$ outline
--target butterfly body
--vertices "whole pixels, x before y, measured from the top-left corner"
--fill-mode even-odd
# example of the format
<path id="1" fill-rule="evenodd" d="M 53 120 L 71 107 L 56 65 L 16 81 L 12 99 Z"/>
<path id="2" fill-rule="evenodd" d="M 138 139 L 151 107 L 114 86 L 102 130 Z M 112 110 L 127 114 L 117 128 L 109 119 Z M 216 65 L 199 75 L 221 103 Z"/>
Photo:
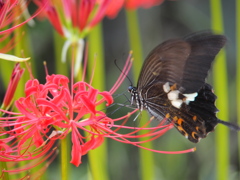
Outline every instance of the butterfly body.
<path id="1" fill-rule="evenodd" d="M 219 122 L 229 126 L 229 123 L 220 120 L 215 116 L 218 110 L 215 105 L 216 96 L 214 94 L 211 86 L 205 82 L 208 72 L 215 57 L 220 50 L 224 45 L 226 41 L 225 37 L 221 35 L 216 35 L 209 33 L 198 33 L 183 39 L 168 40 L 159 45 L 149 54 L 144 63 L 138 81 L 137 87 L 128 86 L 132 97 L 132 104 L 135 104 L 139 110 L 147 110 L 150 115 L 161 121 L 165 118 L 167 118 L 167 123 L 173 122 L 178 131 L 192 142 L 197 143 L 201 138 L 205 138 L 209 132 L 213 131 L 215 127 Z M 239 127 L 232 127 L 237 129 Z"/>

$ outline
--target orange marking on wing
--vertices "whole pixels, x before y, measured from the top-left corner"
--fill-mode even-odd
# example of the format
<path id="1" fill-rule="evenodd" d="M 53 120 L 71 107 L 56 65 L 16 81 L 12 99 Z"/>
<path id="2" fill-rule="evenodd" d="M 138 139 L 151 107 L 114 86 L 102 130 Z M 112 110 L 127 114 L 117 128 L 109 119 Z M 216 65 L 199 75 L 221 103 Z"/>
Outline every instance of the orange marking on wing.
<path id="1" fill-rule="evenodd" d="M 178 118 L 179 117 L 175 116 L 173 117 L 173 121 L 177 122 Z"/>
<path id="2" fill-rule="evenodd" d="M 185 121 L 184 120 L 180 118 L 177 120 L 177 124 L 181 126 L 183 125 L 181 124 Z"/>
<path id="3" fill-rule="evenodd" d="M 197 120 L 197 116 L 193 116 L 192 118 L 195 122 Z"/>
<path id="4" fill-rule="evenodd" d="M 198 139 L 198 137 L 194 136 L 198 134 L 196 132 L 192 132 L 191 135 L 194 139 Z"/>
<path id="5" fill-rule="evenodd" d="M 177 128 L 182 134 L 183 132 L 183 135 L 187 138 L 188 137 L 188 133 L 180 126 L 177 126 Z"/>
<path id="6" fill-rule="evenodd" d="M 165 116 L 165 118 L 170 118 L 170 114 L 168 112 Z"/>
<path id="7" fill-rule="evenodd" d="M 176 90 L 177 88 L 177 84 L 176 83 L 174 84 L 169 88 L 172 90 Z"/>

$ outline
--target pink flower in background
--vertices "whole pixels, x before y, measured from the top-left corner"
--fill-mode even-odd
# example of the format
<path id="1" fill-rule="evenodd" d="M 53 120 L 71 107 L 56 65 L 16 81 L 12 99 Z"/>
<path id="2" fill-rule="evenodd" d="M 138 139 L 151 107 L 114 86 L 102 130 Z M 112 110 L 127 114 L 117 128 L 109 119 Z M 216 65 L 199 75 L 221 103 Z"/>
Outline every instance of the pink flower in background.
<path id="1" fill-rule="evenodd" d="M 75 76 L 77 75 L 81 66 L 82 58 L 84 53 L 83 52 L 85 44 L 84 39 L 91 29 L 95 26 L 106 16 L 106 12 L 108 7 L 112 0 L 97 0 L 99 1 L 93 0 L 34 0 L 35 3 L 41 11 L 43 8 L 43 17 L 47 17 L 50 22 L 55 29 L 59 34 L 65 38 L 65 42 L 62 49 L 61 56 L 61 61 L 66 63 L 67 56 L 67 52 L 72 44 L 76 47 L 75 62 L 75 68 L 74 72 Z"/>
<path id="2" fill-rule="evenodd" d="M 15 45 L 17 43 L 15 37 L 16 35 L 11 33 L 15 30 L 15 29 L 27 23 L 31 24 L 32 26 L 34 22 L 31 20 L 35 17 L 43 10 L 41 9 L 40 8 L 37 12 L 36 10 L 31 16 L 28 12 L 28 5 L 31 1 L 21 0 L 0 0 L 0 42 L 3 43 L 7 43 L 0 49 L 0 53 L 6 53 L 10 51 Z M 21 36 L 25 35 L 24 34 L 24 33 L 20 35 Z"/>
<path id="3" fill-rule="evenodd" d="M 64 36 L 68 38 L 70 34 L 74 35 L 78 38 L 83 38 L 89 30 L 101 21 L 106 15 L 106 11 L 108 7 L 112 0 L 98 0 L 100 1 L 92 0 L 61 0 L 57 1 L 45 0 L 33 0 L 41 9 L 45 4 L 44 10 L 45 14 L 51 23 L 60 35 Z"/>
<path id="4" fill-rule="evenodd" d="M 1 0 L 0 3 L 0 29 L 1 29 L 12 23 L 13 23 L 14 19 L 15 19 L 21 15 L 22 11 L 20 5 L 21 7 L 20 1 L 18 0 Z"/>
<path id="5" fill-rule="evenodd" d="M 125 5 L 127 9 L 145 8 L 150 8 L 154 6 L 161 5 L 159 4 L 163 3 L 164 0 L 125 0 Z"/>
<path id="6" fill-rule="evenodd" d="M 0 34 L 3 34 L 7 32 L 11 32 L 15 29 L 29 22 L 32 23 L 34 23 L 30 21 L 37 16 L 43 9 L 43 8 L 47 5 L 45 4 L 42 5 L 42 9 L 40 8 L 31 15 L 28 12 L 28 6 L 31 1 L 21 0 L 0 0 Z"/>
<path id="7" fill-rule="evenodd" d="M 138 8 L 150 8 L 154 6 L 160 5 L 165 0 L 112 0 L 109 6 L 108 5 L 107 13 L 106 13 L 108 17 L 113 18 L 115 18 L 120 10 L 121 10 L 121 8 L 125 7 L 125 8 L 130 10 L 134 10 Z"/>
<path id="8" fill-rule="evenodd" d="M 111 17 L 111 18 L 115 17 L 122 7 L 125 6 L 131 9 L 141 7 L 150 7 L 154 5 L 160 4 L 163 0 L 147 1 L 143 0 L 139 1 L 107 0 L 47 0 L 34 0 L 35 3 L 43 13 L 41 17 L 47 17 L 50 22 L 55 29 L 65 40 L 62 50 L 61 55 L 61 61 L 66 62 L 67 57 L 67 53 L 71 45 L 73 45 L 73 43 L 76 48 L 75 61 L 76 66 L 74 71 L 75 76 L 77 75 L 81 66 L 82 58 L 84 53 L 83 52 L 85 44 L 84 40 L 83 40 L 92 28 L 102 21 L 105 16 Z"/>
<path id="9" fill-rule="evenodd" d="M 18 18 L 21 16 L 22 9 L 21 8 L 18 0 L 0 0 L 0 30 L 2 30 L 5 28 L 7 28 L 4 33 L 0 35 L 0 42 L 4 42 L 2 41 L 9 39 L 10 35 L 12 31 L 13 30 L 8 30 L 8 26 L 14 22 Z M 8 40 L 8 42 L 3 49 L 3 46 L 0 51 L 1 53 L 5 53 L 9 51 L 13 48 L 14 44 L 14 38 L 10 38 L 13 39 L 10 41 Z"/>

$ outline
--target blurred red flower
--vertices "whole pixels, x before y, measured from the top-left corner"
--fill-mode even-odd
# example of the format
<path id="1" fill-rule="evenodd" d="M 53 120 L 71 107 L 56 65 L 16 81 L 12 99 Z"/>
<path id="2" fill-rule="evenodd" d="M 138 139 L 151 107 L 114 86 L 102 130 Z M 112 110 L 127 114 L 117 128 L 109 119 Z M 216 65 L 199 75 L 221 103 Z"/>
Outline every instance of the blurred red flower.
<path id="1" fill-rule="evenodd" d="M 41 8 L 37 11 L 36 11 L 31 15 L 28 14 L 28 12 L 27 8 L 30 1 L 20 0 L 0 0 L 0 41 L 2 44 L 5 40 L 6 44 L 5 46 L 0 49 L 0 53 L 6 53 L 10 51 L 14 46 L 17 42 L 15 42 L 15 37 L 14 33 L 13 36 L 11 33 L 17 28 L 27 23 L 33 22 L 32 19 L 36 17 L 42 10 Z M 23 34 L 20 36 L 23 36 L 24 32 Z"/>
<path id="2" fill-rule="evenodd" d="M 160 4 L 163 3 L 164 0 L 112 0 L 108 7 L 107 12 L 106 11 L 107 16 L 111 18 L 115 18 L 120 10 L 121 10 L 121 8 L 125 7 L 125 8 L 130 10 L 134 10 L 138 8 L 150 8 L 152 7 Z"/>
<path id="3" fill-rule="evenodd" d="M 73 1 L 65 0 L 58 1 L 56 0 L 33 0 L 38 5 L 40 9 L 44 8 L 45 14 L 51 23 L 60 35 L 68 38 L 71 34 L 72 37 L 75 36 L 75 38 L 83 38 L 89 30 L 95 26 L 98 23 L 105 17 L 107 9 L 112 0 L 71 0 Z"/>

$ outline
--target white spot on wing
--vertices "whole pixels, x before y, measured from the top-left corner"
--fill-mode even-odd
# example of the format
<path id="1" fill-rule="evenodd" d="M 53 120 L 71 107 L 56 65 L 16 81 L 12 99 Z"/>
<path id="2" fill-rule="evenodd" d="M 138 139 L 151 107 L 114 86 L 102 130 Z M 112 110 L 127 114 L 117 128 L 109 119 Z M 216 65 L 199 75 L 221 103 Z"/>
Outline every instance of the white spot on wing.
<path id="1" fill-rule="evenodd" d="M 166 82 L 163 86 L 163 88 L 164 92 L 168 93 L 170 90 L 169 82 Z"/>
<path id="2" fill-rule="evenodd" d="M 169 83 L 170 82 L 166 82 L 163 86 L 163 89 L 166 94 L 167 92 L 167 96 L 169 100 L 170 100 L 172 105 L 177 108 L 180 108 L 182 104 L 182 103 L 186 103 L 188 105 L 190 101 L 194 101 L 198 94 L 197 92 L 189 94 L 182 94 L 185 96 L 184 101 L 181 99 L 179 99 L 179 97 L 180 91 L 178 90 L 171 90 Z"/>
<path id="3" fill-rule="evenodd" d="M 176 100 L 172 100 L 171 103 L 173 106 L 179 109 L 181 106 L 183 102 L 182 100 L 178 99 Z"/>
<path id="4" fill-rule="evenodd" d="M 170 91 L 168 94 L 168 98 L 170 101 L 177 100 L 178 100 L 179 95 L 179 91 L 177 90 L 172 90 L 174 91 Z"/>
<path id="5" fill-rule="evenodd" d="M 190 101 L 194 101 L 198 94 L 196 91 L 195 93 L 187 94 L 183 94 L 186 98 L 185 103 L 188 104 L 189 104 Z"/>

